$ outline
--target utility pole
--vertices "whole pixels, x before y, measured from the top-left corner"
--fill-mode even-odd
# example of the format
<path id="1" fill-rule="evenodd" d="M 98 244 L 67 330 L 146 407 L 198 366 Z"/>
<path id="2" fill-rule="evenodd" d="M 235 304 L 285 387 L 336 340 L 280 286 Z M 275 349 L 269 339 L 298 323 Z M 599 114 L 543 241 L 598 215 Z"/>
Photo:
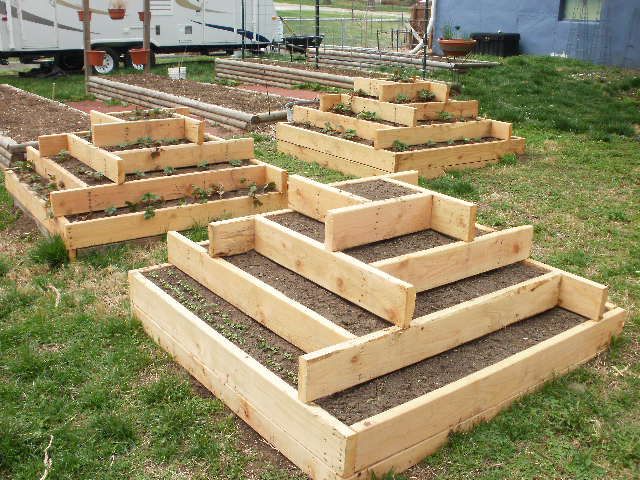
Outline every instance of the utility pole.
<path id="1" fill-rule="evenodd" d="M 320 27 L 320 0 L 315 0 L 315 41 L 316 43 L 315 68 L 319 70 L 319 49 Z"/>
<path id="2" fill-rule="evenodd" d="M 89 64 L 88 53 L 91 47 L 91 43 L 90 20 L 90 9 L 89 0 L 83 0 L 83 33 L 84 55 L 84 62 L 85 84 L 85 91 L 88 95 L 88 83 L 91 69 L 93 68 Z"/>
<path id="3" fill-rule="evenodd" d="M 146 62 L 144 66 L 144 73 L 151 73 L 151 54 L 150 33 L 151 19 L 150 4 L 150 0 L 144 0 L 144 5 L 143 9 L 144 13 L 143 30 L 143 47 L 146 51 Z"/>

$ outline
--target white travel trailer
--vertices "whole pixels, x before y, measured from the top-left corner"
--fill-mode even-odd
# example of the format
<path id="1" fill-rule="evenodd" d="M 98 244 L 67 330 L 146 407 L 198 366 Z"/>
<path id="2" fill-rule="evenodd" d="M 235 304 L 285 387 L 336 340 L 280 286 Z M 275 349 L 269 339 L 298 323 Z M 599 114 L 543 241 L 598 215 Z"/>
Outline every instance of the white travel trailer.
<path id="1" fill-rule="evenodd" d="M 214 50 L 233 51 L 241 46 L 243 36 L 247 47 L 255 49 L 282 40 L 282 24 L 275 11 L 273 0 L 151 0 L 151 41 L 153 53 L 194 51 L 205 53 Z M 18 57 L 23 61 L 53 56 L 57 65 L 63 69 L 81 68 L 82 62 L 83 33 L 78 11 L 82 11 L 82 0 L 0 0 L 0 59 Z M 141 46 L 143 25 L 137 13 L 143 9 L 143 0 L 89 0 L 92 13 L 91 26 L 92 48 L 106 51 L 105 64 L 95 69 L 100 73 L 107 73 L 117 67 L 121 59 L 130 65 L 128 49 Z M 125 17 L 121 20 L 110 19 L 109 8 L 126 8 Z M 244 9 L 244 31 L 242 19 Z"/>

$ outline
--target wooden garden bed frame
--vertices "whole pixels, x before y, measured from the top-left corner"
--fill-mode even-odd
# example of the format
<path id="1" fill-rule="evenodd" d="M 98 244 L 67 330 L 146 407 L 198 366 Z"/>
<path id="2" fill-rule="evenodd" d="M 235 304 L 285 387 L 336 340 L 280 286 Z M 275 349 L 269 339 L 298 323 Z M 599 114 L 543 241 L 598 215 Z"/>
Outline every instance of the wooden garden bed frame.
<path id="1" fill-rule="evenodd" d="M 531 260 L 524 261 L 548 272 L 532 279 L 412 320 L 411 294 L 431 286 L 411 284 L 373 265 L 368 265 L 269 220 L 270 213 L 210 224 L 210 242 L 194 243 L 174 231 L 168 234 L 169 264 L 129 272 L 132 311 L 142 322 L 146 331 L 184 367 L 267 440 L 314 479 L 352 479 L 406 469 L 442 446 L 452 431 L 468 429 L 479 422 L 490 419 L 515 400 L 558 375 L 579 366 L 606 348 L 612 336 L 620 333 L 627 313 L 607 302 L 607 287 Z M 388 373 L 557 306 L 587 317 L 581 324 L 433 391 L 349 426 L 311 401 Z M 297 390 L 216 331 L 144 276 L 146 272 L 172 264 L 206 287 L 305 352 L 300 358 Z M 390 327 L 358 338 L 220 257 L 253 250 L 372 311 L 383 311 Z M 379 213 L 398 207 L 400 198 L 378 203 L 340 190 L 340 183 L 330 187 L 291 175 L 288 207 L 327 222 L 355 209 L 370 227 Z M 486 266 L 495 255 L 467 250 L 465 266 L 448 253 L 440 259 L 437 284 L 447 283 L 460 274 L 464 277 L 501 265 Z M 468 206 L 414 186 L 410 199 L 430 197 L 431 209 L 423 209 L 431 227 L 445 221 L 449 212 L 457 212 L 460 226 L 475 220 L 475 215 L 459 215 Z M 424 258 L 437 259 L 442 251 L 462 248 L 455 243 L 389 260 L 406 273 L 425 270 Z M 497 241 L 493 252 L 502 252 L 500 265 L 526 259 L 530 251 Z M 417 172 L 385 177 L 388 181 L 417 182 Z M 358 229 L 345 237 L 368 235 L 372 241 L 380 236 L 375 231 Z M 462 243 L 468 248 L 499 231 Z M 399 222 L 405 226 L 416 221 L 409 215 Z"/>
<path id="2" fill-rule="evenodd" d="M 359 128 L 363 135 L 368 134 L 374 136 L 375 147 L 346 139 L 309 130 L 286 123 L 279 123 L 276 130 L 279 151 L 292 155 L 304 161 L 318 163 L 323 166 L 356 176 L 367 176 L 411 170 L 417 170 L 422 177 L 435 178 L 447 171 L 468 168 L 478 168 L 497 161 L 507 153 L 524 153 L 525 143 L 524 138 L 512 136 L 511 124 L 489 120 L 474 122 L 458 122 L 447 124 L 418 127 L 373 128 L 375 124 Z M 433 132 L 433 141 L 442 141 L 448 135 L 458 136 L 464 131 L 477 134 L 473 136 L 491 136 L 500 139 L 495 141 L 431 148 L 420 150 L 397 152 L 384 149 L 390 147 L 394 140 L 399 140 L 408 145 L 421 145 L 430 139 L 428 132 Z M 333 115 L 329 112 L 314 112 L 315 117 Z M 348 126 L 351 120 L 358 120 L 349 117 L 343 123 Z M 360 120 L 356 125 L 363 126 Z"/>
<path id="3" fill-rule="evenodd" d="M 355 77 L 353 88 L 356 92 L 360 91 L 369 96 L 375 97 L 382 102 L 389 102 L 397 98 L 398 95 L 404 95 L 415 101 L 419 101 L 418 94 L 421 90 L 430 90 L 435 96 L 435 100 L 439 102 L 445 102 L 449 99 L 450 87 L 447 83 L 438 81 L 429 81 L 420 79 L 416 79 L 412 82 L 403 83 L 390 80 L 362 77 Z"/>
<path id="4" fill-rule="evenodd" d="M 28 146 L 27 159 L 39 175 L 63 185 L 64 189 L 51 192 L 49 202 L 41 198 L 25 184 L 21 183 L 17 175 L 9 169 L 5 176 L 6 187 L 18 205 L 34 219 L 42 231 L 52 235 L 59 234 L 63 239 L 72 259 L 76 258 L 78 249 L 164 234 L 170 230 L 185 230 L 196 224 L 205 225 L 213 219 L 228 216 L 239 216 L 281 209 L 286 203 L 287 173 L 283 170 L 253 159 L 253 139 L 242 139 L 162 147 L 162 152 L 154 158 L 150 154 L 153 149 L 134 150 L 132 157 L 116 158 L 117 165 L 122 167 L 125 162 L 131 162 L 119 171 L 154 171 L 169 165 L 176 168 L 196 166 L 205 159 L 210 164 L 223 163 L 233 160 L 249 160 L 250 165 L 209 171 L 195 172 L 109 184 L 90 186 L 47 156 L 57 154 L 64 148 L 77 158 L 84 158 L 87 164 L 100 171 L 101 166 L 88 160 L 95 159 L 96 152 L 106 152 L 73 135 L 65 134 L 40 137 L 41 151 Z M 136 202 L 149 191 L 170 201 L 191 195 L 194 187 L 207 188 L 211 185 L 221 184 L 229 191 L 248 187 L 253 182 L 260 186 L 274 181 L 276 191 L 256 195 L 262 205 L 255 206 L 253 197 L 245 196 L 155 209 L 154 217 L 146 220 L 142 211 L 82 221 L 70 221 L 67 216 L 93 211 L 102 211 L 110 207 L 124 207 L 127 201 Z"/>

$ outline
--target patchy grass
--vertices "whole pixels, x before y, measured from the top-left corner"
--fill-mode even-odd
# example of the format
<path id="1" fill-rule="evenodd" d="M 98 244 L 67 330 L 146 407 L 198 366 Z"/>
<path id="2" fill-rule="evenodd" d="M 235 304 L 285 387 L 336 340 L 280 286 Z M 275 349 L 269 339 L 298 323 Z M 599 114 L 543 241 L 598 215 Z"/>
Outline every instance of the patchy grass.
<path id="1" fill-rule="evenodd" d="M 640 474 L 640 315 L 640 144 L 627 128 L 638 123 L 638 74 L 566 60 L 523 57 L 506 60 L 504 67 L 475 71 L 463 77 L 463 96 L 479 98 L 484 114 L 497 119 L 514 119 L 517 134 L 527 138 L 527 154 L 519 158 L 508 157 L 494 166 L 478 170 L 457 172 L 421 184 L 443 192 L 478 202 L 480 222 L 500 228 L 529 224 L 536 226 L 533 257 L 610 285 L 611 300 L 632 311 L 631 319 L 609 353 L 523 399 L 491 422 L 464 434 L 456 434 L 449 445 L 399 478 L 491 479 L 506 478 L 637 478 Z M 37 234 L 19 231 L 24 221 L 14 210 L 4 188 L 0 189 L 0 468 L 0 478 L 41 478 L 44 450 L 52 437 L 50 478 L 249 478 L 263 480 L 303 477 L 297 472 L 252 447 L 240 423 L 219 401 L 194 386 L 188 376 L 148 338 L 128 313 L 126 270 L 167 260 L 163 242 L 98 250 L 65 267 L 52 270 L 31 260 L 28 253 L 37 242 Z M 254 134 L 257 157 L 296 173 L 328 182 L 346 178 L 340 174 L 277 152 L 274 141 L 264 134 Z M 203 229 L 193 226 L 191 238 L 203 238 Z M 58 307 L 52 285 L 62 294 Z"/>

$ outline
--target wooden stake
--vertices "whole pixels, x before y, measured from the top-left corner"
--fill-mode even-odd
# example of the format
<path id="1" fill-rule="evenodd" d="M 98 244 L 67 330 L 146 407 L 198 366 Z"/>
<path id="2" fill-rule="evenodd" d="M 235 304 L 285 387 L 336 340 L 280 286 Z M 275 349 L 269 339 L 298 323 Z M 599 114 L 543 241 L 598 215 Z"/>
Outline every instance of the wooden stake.
<path id="1" fill-rule="evenodd" d="M 88 94 L 88 82 L 92 67 L 89 64 L 88 56 L 88 52 L 91 47 L 90 18 L 90 9 L 89 0 L 83 0 L 83 34 L 84 56 L 84 63 L 85 85 L 85 93 Z"/>
<path id="2" fill-rule="evenodd" d="M 146 51 L 146 62 L 144 66 L 144 73 L 151 73 L 151 57 L 150 34 L 150 23 L 151 18 L 150 9 L 150 0 L 144 0 L 144 6 L 143 39 L 143 47 Z"/>

